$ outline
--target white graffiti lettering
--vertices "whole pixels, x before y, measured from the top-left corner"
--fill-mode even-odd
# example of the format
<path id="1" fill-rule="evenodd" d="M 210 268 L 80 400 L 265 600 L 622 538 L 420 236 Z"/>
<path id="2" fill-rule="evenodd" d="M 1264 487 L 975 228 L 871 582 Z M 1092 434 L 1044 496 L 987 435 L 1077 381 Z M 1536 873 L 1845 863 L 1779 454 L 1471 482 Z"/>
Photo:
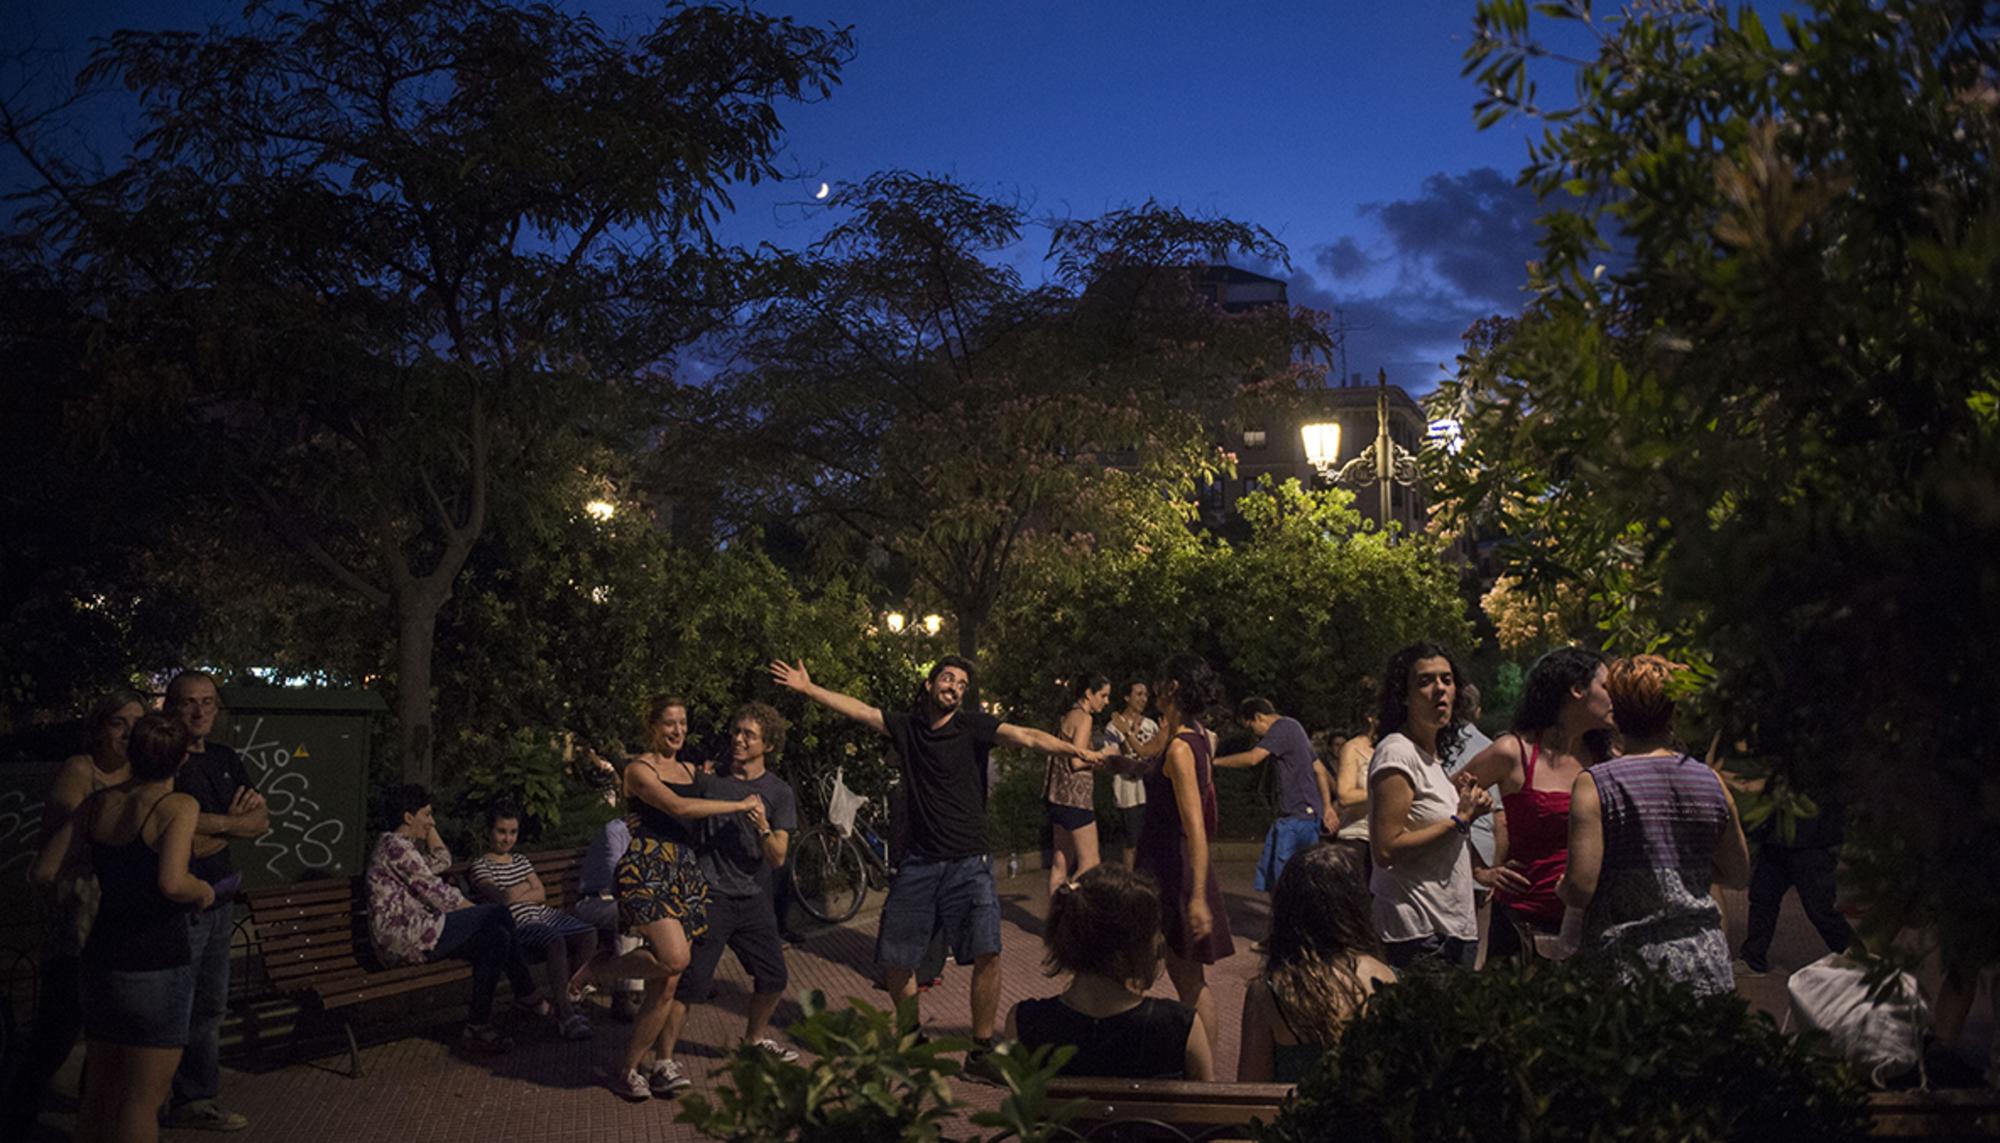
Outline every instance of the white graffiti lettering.
<path id="1" fill-rule="evenodd" d="M 308 768 L 292 766 L 295 761 L 311 758 L 303 743 L 287 750 L 278 740 L 263 738 L 264 719 L 260 716 L 245 735 L 246 745 L 238 748 L 259 792 L 264 794 L 272 828 L 254 843 L 261 856 L 269 855 L 264 868 L 275 876 L 290 876 L 303 869 L 341 871 L 335 848 L 345 836 L 346 822 L 327 816 L 320 802 L 310 796 L 311 782 Z"/>

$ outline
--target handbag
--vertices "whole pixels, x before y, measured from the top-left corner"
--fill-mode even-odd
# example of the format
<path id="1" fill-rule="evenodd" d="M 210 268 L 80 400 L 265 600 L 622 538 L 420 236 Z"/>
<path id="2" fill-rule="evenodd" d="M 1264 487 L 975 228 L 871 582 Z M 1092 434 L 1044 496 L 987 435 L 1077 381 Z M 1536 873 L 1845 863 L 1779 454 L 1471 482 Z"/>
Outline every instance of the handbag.
<path id="1" fill-rule="evenodd" d="M 1836 952 L 1794 972 L 1786 983 L 1789 1003 L 1785 1026 L 1788 1031 L 1793 1022 L 1828 1035 L 1831 1049 L 1841 1055 L 1878 1091 L 1916 1069 L 1922 1086 L 1928 1087 L 1923 1061 L 1923 1045 L 1932 1021 L 1930 1011 L 1911 972 L 1901 971 L 1878 991 L 1867 984 L 1869 964 Z"/>

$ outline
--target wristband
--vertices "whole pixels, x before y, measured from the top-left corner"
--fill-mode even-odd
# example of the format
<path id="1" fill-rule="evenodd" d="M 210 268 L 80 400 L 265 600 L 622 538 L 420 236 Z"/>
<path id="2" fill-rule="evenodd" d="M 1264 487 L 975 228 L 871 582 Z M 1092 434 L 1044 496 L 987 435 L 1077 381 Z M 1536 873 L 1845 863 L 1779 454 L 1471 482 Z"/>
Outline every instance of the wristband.
<path id="1" fill-rule="evenodd" d="M 1471 826 L 1471 822 L 1463 819 L 1456 813 L 1452 813 L 1450 819 L 1455 829 L 1462 834 L 1469 834 Z"/>

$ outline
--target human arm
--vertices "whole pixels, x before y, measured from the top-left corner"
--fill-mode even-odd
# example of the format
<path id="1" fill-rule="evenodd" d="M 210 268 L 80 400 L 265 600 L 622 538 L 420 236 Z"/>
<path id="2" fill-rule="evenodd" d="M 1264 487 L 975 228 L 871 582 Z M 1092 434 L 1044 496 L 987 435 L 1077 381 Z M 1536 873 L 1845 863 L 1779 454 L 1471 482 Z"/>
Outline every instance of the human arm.
<path id="1" fill-rule="evenodd" d="M 1255 746 L 1248 750 L 1218 757 L 1213 760 L 1213 765 L 1217 768 L 1249 768 L 1260 764 L 1268 758 L 1271 752 L 1262 746 Z"/>
<path id="2" fill-rule="evenodd" d="M 1086 766 L 1109 756 L 1102 752 L 1092 750 L 1086 741 L 1082 746 L 1034 728 L 1004 722 L 999 724 L 995 734 L 995 740 L 1013 747 L 1036 750 L 1083 761 Z M 1072 769 L 1081 769 L 1085 767 L 1072 764 Z"/>
<path id="3" fill-rule="evenodd" d="M 209 883 L 193 875 L 189 867 L 200 812 L 196 802 L 190 795 L 171 793 L 163 798 L 159 808 L 165 811 L 158 847 L 158 888 L 170 900 L 204 910 L 214 903 L 214 889 Z"/>
<path id="4" fill-rule="evenodd" d="M 401 834 L 391 834 L 376 858 L 391 877 L 402 883 L 411 896 L 438 913 L 447 913 L 472 904 L 463 895 L 441 878 L 433 865 L 434 856 L 420 851 L 418 843 Z"/>
<path id="5" fill-rule="evenodd" d="M 31 880 L 40 884 L 51 884 L 57 880 L 63 870 L 83 862 L 88 842 L 87 831 L 81 820 L 80 805 L 77 812 L 72 812 L 58 823 L 53 832 L 46 833 L 42 846 L 30 871 Z"/>
<path id="6" fill-rule="evenodd" d="M 1497 786 L 1502 794 L 1517 793 L 1525 784 L 1525 772 L 1519 735 L 1508 733 L 1490 744 L 1461 768 L 1455 776 L 1471 775 L 1482 789 L 1490 789 Z"/>
<path id="7" fill-rule="evenodd" d="M 763 860 L 767 866 L 774 869 L 783 865 L 788 852 L 790 829 L 776 828 L 770 821 L 764 806 L 761 804 L 746 811 L 746 817 L 753 831 L 757 835 Z"/>
<path id="8" fill-rule="evenodd" d="M 235 792 L 228 811 L 220 814 L 201 813 L 196 832 L 211 838 L 256 838 L 270 830 L 270 819 L 264 796 L 257 791 L 240 757 L 232 757 L 229 764 L 229 773 Z"/>
<path id="9" fill-rule="evenodd" d="M 631 796 L 686 821 L 749 811 L 754 805 L 761 805 L 761 800 L 754 795 L 738 800 L 717 800 L 695 797 L 684 797 L 671 789 L 658 775 L 652 766 L 642 762 L 627 766 L 625 773 L 626 792 Z"/>
<path id="10" fill-rule="evenodd" d="M 1508 865 L 1508 854 L 1510 846 L 1506 815 L 1502 809 L 1496 807 L 1491 814 L 1493 830 L 1493 859 L 1490 865 L 1479 863 L 1475 854 L 1474 880 L 1481 886 L 1514 894 L 1527 893 L 1533 885 L 1518 868 Z"/>
<path id="11" fill-rule="evenodd" d="M 1751 863 L 1746 839 L 1728 782 L 1724 779 L 1721 783 L 1723 796 L 1728 808 L 1728 821 L 1718 841 L 1714 856 L 1715 882 L 1726 888 L 1739 889 L 1746 887 L 1750 880 Z"/>
<path id="12" fill-rule="evenodd" d="M 1601 801 L 1593 777 L 1587 771 L 1577 777 L 1572 787 L 1569 820 L 1569 844 L 1566 870 L 1557 887 L 1558 896 L 1566 906 L 1577 909 L 1586 908 L 1595 894 L 1601 874 L 1604 850 Z"/>
<path id="13" fill-rule="evenodd" d="M 518 903 L 539 902 L 545 898 L 534 891 L 539 882 L 532 873 L 528 878 L 509 886 L 500 885 L 493 875 L 495 871 L 488 858 L 474 862 L 468 872 L 468 879 L 475 894 L 488 902 L 508 906 Z"/>
<path id="14" fill-rule="evenodd" d="M 1365 739 L 1356 739 L 1344 744 L 1338 759 L 1335 780 L 1335 798 L 1340 811 L 1350 814 L 1365 809 L 1368 799 L 1366 776 L 1367 764 L 1372 748 Z"/>
<path id="15" fill-rule="evenodd" d="M 1185 741 L 1175 741 L 1167 750 L 1164 771 L 1171 785 L 1187 848 L 1187 858 L 1190 867 L 1189 896 L 1186 906 L 1189 934 L 1195 940 L 1205 939 L 1212 931 L 1213 919 L 1207 904 L 1206 893 L 1209 870 L 1209 843 L 1204 822 L 1192 751 Z"/>
<path id="16" fill-rule="evenodd" d="M 1193 1019 L 1184 1049 L 1184 1073 L 1187 1080 L 1201 1082 L 1214 1080 L 1214 1065 L 1207 1032 L 1201 1016 L 1198 1012 Z"/>
<path id="17" fill-rule="evenodd" d="M 861 723 L 882 734 L 887 734 L 882 710 L 857 698 L 830 690 L 813 683 L 802 661 L 790 665 L 781 660 L 770 663 L 769 670 L 773 681 L 784 687 L 797 691 L 809 699 L 837 713 Z"/>
<path id="18" fill-rule="evenodd" d="M 1073 708 L 1064 718 L 1061 727 L 1061 737 L 1071 745 L 1091 753 L 1070 755 L 1067 761 L 1068 770 L 1074 772 L 1090 769 L 1092 765 L 1088 758 L 1096 752 L 1091 752 L 1090 742 L 1092 723 L 1091 717 L 1081 710 Z"/>
<path id="19" fill-rule="evenodd" d="M 1271 1082 L 1274 1065 L 1274 1044 L 1268 988 L 1264 987 L 1261 977 L 1253 977 L 1246 988 L 1241 1013 L 1241 1033 L 1236 1081 L 1240 1083 L 1256 1083 Z"/>
<path id="20" fill-rule="evenodd" d="M 1415 788 L 1408 774 L 1399 769 L 1384 768 L 1370 779 L 1370 840 L 1376 864 L 1386 867 L 1393 866 L 1399 858 L 1438 844 L 1464 844 L 1461 828 L 1449 818 L 1420 824 L 1410 822 L 1410 812 L 1415 802 Z M 1459 788 L 1458 822 L 1468 823 L 1491 808 L 1491 801 L 1483 789 L 1469 784 Z"/>
<path id="21" fill-rule="evenodd" d="M 1339 827 L 1338 810 L 1333 796 L 1331 776 L 1323 760 L 1315 757 L 1313 764 L 1313 774 L 1315 783 L 1319 793 L 1322 807 L 1321 828 L 1324 833 L 1335 833 Z"/>
<path id="22" fill-rule="evenodd" d="M 529 903 L 546 904 L 547 898 L 546 888 L 538 873 L 530 867 L 528 883 L 529 895 L 525 898 Z"/>
<path id="23" fill-rule="evenodd" d="M 43 806 L 41 837 L 45 842 L 52 839 L 57 829 L 72 816 L 92 791 L 91 771 L 96 765 L 88 754 L 71 756 L 63 765 L 52 784 Z"/>

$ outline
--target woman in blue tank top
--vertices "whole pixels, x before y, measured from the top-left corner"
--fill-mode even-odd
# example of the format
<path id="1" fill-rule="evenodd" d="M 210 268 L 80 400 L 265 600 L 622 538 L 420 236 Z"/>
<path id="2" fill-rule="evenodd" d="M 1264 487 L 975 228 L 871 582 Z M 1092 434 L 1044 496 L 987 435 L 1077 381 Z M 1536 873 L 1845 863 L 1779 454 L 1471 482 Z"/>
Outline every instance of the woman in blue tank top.
<path id="1" fill-rule="evenodd" d="M 214 888 L 189 872 L 189 861 L 199 807 L 191 796 L 173 792 L 173 779 L 187 753 L 188 739 L 180 722 L 152 713 L 133 725 L 127 747 L 133 775 L 125 782 L 93 794 L 42 848 L 32 875 L 45 884 L 86 851 L 101 886 L 98 914 L 81 956 L 84 1029 L 88 1047 L 79 1137 L 147 1143 L 158 1138 L 157 1110 L 165 1101 L 187 1039 L 194 996 L 188 916 L 214 902 Z"/>

